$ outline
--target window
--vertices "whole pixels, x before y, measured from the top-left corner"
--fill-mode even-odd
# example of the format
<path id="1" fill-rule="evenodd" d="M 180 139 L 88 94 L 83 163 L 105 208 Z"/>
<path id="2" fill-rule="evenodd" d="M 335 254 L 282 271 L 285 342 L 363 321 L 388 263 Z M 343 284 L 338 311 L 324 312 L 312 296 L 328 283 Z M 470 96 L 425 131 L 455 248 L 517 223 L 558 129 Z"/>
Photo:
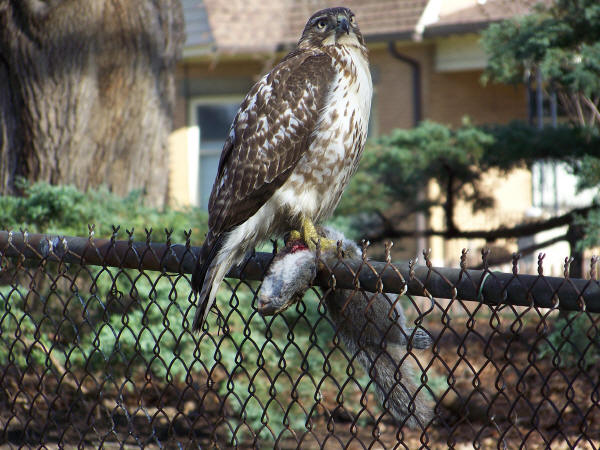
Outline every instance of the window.
<path id="1" fill-rule="evenodd" d="M 587 189 L 578 191 L 577 186 L 577 176 L 572 173 L 568 164 L 560 162 L 538 161 L 532 165 L 533 189 L 533 206 L 542 211 L 558 214 L 575 207 L 585 207 L 592 203 L 594 198 L 598 193 L 598 189 Z"/>
<path id="2" fill-rule="evenodd" d="M 191 111 L 192 127 L 197 130 L 193 135 L 192 139 L 196 141 L 190 143 L 198 149 L 196 153 L 198 162 L 196 180 L 197 197 L 196 202 L 200 207 L 207 209 L 212 186 L 215 179 L 222 147 L 228 135 L 230 127 L 241 102 L 242 97 L 205 98 L 198 99 L 191 102 Z"/>
<path id="3" fill-rule="evenodd" d="M 568 164 L 541 160 L 535 162 L 532 167 L 533 206 L 539 210 L 557 214 L 566 208 L 578 206 L 583 197 L 576 192 L 577 178 L 569 173 Z M 565 120 L 566 114 L 557 99 L 556 93 L 548 90 L 544 83 L 541 71 L 539 70 L 527 80 L 527 101 L 529 124 L 535 125 L 540 129 L 551 126 L 556 127 L 559 122 Z"/>
<path id="4" fill-rule="evenodd" d="M 566 117 L 566 112 L 558 100 L 556 92 L 552 91 L 545 83 L 541 71 L 537 70 L 534 75 L 527 76 L 526 85 L 527 105 L 529 125 L 536 125 L 540 128 L 547 126 L 556 126 L 559 121 L 564 121 Z"/>

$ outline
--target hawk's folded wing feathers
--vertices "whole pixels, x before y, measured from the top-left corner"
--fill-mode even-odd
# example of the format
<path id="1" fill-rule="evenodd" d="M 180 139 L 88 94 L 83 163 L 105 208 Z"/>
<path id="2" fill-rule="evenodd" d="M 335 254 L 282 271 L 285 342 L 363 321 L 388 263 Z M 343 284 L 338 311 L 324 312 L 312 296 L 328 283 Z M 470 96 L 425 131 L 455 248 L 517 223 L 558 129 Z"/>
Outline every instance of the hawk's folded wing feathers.
<path id="1" fill-rule="evenodd" d="M 215 235 L 225 232 L 251 217 L 289 177 L 292 171 L 314 138 L 314 132 L 336 73 L 330 55 L 315 51 L 296 52 L 280 63 L 253 87 L 243 102 L 233 122 L 229 136 L 224 146 L 219 164 L 217 176 L 209 202 L 210 221 L 209 226 Z"/>

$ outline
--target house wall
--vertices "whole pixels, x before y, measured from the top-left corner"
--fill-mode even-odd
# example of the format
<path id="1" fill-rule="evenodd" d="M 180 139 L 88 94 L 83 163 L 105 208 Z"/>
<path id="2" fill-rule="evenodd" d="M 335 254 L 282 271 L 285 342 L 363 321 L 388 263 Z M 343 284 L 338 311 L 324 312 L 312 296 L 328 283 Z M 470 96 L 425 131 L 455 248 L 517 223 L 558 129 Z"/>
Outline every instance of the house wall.
<path id="1" fill-rule="evenodd" d="M 412 101 L 412 73 L 408 65 L 391 57 L 386 47 L 370 50 L 369 58 L 371 66 L 375 69 L 377 76 L 374 85 L 376 92 L 376 100 L 374 104 L 378 121 L 378 130 L 380 134 L 385 134 L 396 128 L 411 128 L 414 123 Z M 409 47 L 402 50 L 407 56 L 420 58 L 427 56 L 414 47 Z"/>
<path id="2" fill-rule="evenodd" d="M 456 126 L 460 125 L 463 117 L 468 116 L 475 124 L 498 123 L 505 123 L 517 119 L 526 120 L 527 116 L 525 92 L 523 88 L 496 84 L 483 85 L 480 80 L 483 71 L 476 70 L 463 72 L 431 72 L 430 77 L 427 111 L 428 111 L 427 119 Z"/>
<path id="3" fill-rule="evenodd" d="M 396 48 L 400 53 L 418 61 L 421 67 L 422 87 L 422 118 L 453 126 L 460 126 L 463 116 L 469 116 L 473 123 L 479 124 L 492 123 L 506 123 L 512 120 L 527 118 L 525 88 L 498 84 L 489 84 L 484 86 L 480 80 L 483 72 L 480 68 L 461 71 L 435 71 L 436 42 L 413 44 L 397 43 Z M 387 133 L 394 128 L 409 128 L 413 126 L 412 94 L 412 73 L 409 65 L 393 57 L 386 48 L 378 48 L 370 51 L 370 64 L 378 69 L 379 78 L 376 88 L 379 93 L 386 93 L 377 97 L 377 109 L 380 132 Z"/>
<path id="4" fill-rule="evenodd" d="M 503 226 L 515 225 L 523 221 L 532 203 L 531 172 L 525 169 L 516 169 L 507 174 L 492 170 L 482 181 L 482 188 L 486 191 L 492 193 L 495 202 L 494 207 L 480 212 L 473 212 L 468 204 L 463 201 L 457 201 L 454 218 L 459 229 L 466 231 L 488 230 Z M 470 249 L 467 265 L 471 266 L 481 263 L 481 249 L 490 245 L 483 239 L 455 239 L 449 240 L 438 237 L 431 237 L 429 242 L 435 266 L 458 266 L 462 248 Z M 494 242 L 492 251 L 494 255 L 510 254 L 518 250 L 516 239 L 507 240 L 503 239 Z M 434 208 L 430 217 L 429 225 L 435 229 L 444 229 L 444 217 L 442 208 Z M 437 196 L 439 192 L 439 186 L 432 183 L 429 188 L 431 196 Z M 503 269 L 510 271 L 510 264 Z"/>

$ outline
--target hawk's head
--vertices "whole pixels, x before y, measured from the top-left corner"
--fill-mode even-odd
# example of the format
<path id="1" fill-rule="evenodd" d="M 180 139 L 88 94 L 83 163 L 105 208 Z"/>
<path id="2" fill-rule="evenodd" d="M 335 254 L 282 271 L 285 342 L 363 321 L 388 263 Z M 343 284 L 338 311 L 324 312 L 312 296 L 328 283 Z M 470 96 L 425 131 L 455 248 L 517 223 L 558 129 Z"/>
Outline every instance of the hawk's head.
<path id="1" fill-rule="evenodd" d="M 354 14 L 350 9 L 343 7 L 337 7 L 322 10 L 315 13 L 308 21 L 305 27 L 301 38 L 298 44 L 298 48 L 318 48 L 323 46 L 340 44 L 360 47 L 364 48 L 364 40 L 360 31 Z"/>

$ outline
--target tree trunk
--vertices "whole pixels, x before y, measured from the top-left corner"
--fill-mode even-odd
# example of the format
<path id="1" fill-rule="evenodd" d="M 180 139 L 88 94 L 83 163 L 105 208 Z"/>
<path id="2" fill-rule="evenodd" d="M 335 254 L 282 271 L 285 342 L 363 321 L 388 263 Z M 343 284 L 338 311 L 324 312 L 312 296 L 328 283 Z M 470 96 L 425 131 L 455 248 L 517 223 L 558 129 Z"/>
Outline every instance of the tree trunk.
<path id="1" fill-rule="evenodd" d="M 143 189 L 150 204 L 159 205 L 165 202 L 168 186 L 167 141 L 171 128 L 174 97 L 174 66 L 183 45 L 183 16 L 179 0 L 94 0 L 0 0 L 0 193 L 15 193 L 15 179 L 21 176 L 33 181 L 43 180 L 55 184 L 73 184 L 82 189 L 106 184 L 115 193 L 124 195 L 135 189 Z"/>

